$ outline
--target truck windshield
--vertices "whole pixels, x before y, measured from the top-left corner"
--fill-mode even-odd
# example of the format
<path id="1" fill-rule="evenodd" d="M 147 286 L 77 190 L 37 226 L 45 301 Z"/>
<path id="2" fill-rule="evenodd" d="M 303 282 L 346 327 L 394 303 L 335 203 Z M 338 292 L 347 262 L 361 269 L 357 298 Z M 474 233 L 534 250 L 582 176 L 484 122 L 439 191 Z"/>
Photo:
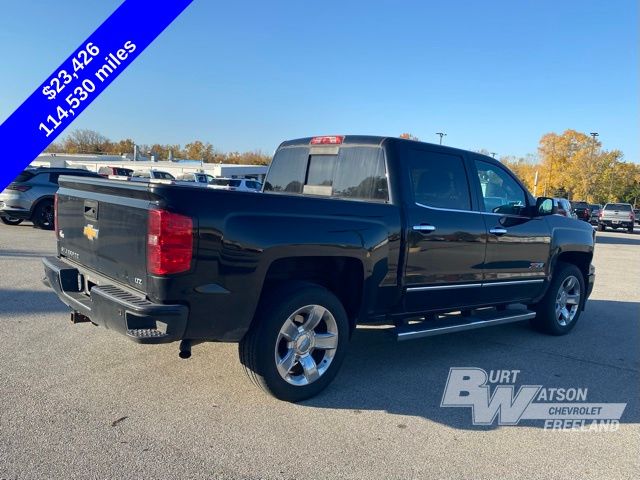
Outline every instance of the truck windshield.
<path id="1" fill-rule="evenodd" d="M 352 147 L 344 146 L 339 149 L 337 154 L 309 154 L 309 147 L 286 147 L 278 151 L 274 157 L 264 187 L 264 192 L 301 194 L 327 196 L 337 198 L 376 201 L 388 201 L 388 189 L 383 149 L 379 147 Z"/>

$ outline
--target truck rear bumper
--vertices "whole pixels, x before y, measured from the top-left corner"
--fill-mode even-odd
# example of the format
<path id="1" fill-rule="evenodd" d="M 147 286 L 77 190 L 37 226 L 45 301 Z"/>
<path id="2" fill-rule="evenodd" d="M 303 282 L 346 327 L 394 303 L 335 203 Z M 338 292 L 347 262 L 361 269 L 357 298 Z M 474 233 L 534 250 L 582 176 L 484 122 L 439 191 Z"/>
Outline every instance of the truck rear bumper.
<path id="1" fill-rule="evenodd" d="M 118 332 L 139 343 L 165 343 L 182 339 L 187 325 L 188 307 L 181 305 L 169 305 L 153 303 L 142 297 L 137 296 L 114 285 L 93 286 L 87 295 L 83 290 L 82 273 L 74 266 L 57 257 L 47 257 L 43 259 L 45 275 L 45 283 L 55 291 L 61 301 L 74 310 L 89 318 L 93 323 Z"/>
<path id="2" fill-rule="evenodd" d="M 610 220 L 600 219 L 598 223 L 606 227 L 613 228 L 632 228 L 634 224 L 635 223 L 630 220 Z"/>

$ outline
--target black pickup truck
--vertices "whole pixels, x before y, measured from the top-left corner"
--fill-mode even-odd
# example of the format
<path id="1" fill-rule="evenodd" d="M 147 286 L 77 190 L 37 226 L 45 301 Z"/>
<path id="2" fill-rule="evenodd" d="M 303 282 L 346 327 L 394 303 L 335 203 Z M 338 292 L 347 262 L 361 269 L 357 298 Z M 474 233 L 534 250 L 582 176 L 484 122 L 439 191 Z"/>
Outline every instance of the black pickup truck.
<path id="1" fill-rule="evenodd" d="M 552 198 L 533 198 L 517 178 L 499 162 L 477 153 L 397 138 L 365 136 L 328 136 L 285 141 L 276 151 L 262 193 L 234 192 L 178 185 L 146 184 L 88 178 L 62 177 L 56 200 L 57 257 L 44 258 L 45 281 L 72 310 L 73 321 L 90 321 L 145 344 L 180 341 L 180 356 L 189 357 L 192 344 L 207 341 L 239 342 L 240 359 L 254 382 L 282 400 L 297 401 L 319 393 L 336 376 L 356 324 L 387 324 L 399 341 L 529 319 L 538 330 L 560 336 L 574 327 L 594 284 L 594 231 L 587 223 L 554 214 Z"/>

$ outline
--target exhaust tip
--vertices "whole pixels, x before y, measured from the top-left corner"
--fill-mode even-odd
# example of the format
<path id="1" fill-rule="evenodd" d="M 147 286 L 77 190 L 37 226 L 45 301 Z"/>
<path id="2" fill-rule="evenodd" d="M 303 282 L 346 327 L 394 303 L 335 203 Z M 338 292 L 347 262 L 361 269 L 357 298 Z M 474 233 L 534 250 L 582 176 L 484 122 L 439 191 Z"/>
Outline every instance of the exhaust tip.
<path id="1" fill-rule="evenodd" d="M 191 340 L 185 339 L 180 342 L 179 353 L 179 357 L 182 359 L 187 359 L 191 357 Z"/>

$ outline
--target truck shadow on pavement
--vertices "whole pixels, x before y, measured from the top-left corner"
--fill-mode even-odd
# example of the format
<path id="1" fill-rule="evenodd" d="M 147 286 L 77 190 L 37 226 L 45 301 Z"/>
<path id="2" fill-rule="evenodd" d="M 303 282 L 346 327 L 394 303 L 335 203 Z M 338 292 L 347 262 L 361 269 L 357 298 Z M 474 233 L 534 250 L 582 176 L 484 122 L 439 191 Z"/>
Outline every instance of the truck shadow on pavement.
<path id="1" fill-rule="evenodd" d="M 596 244 L 607 244 L 630 245 L 640 245 L 640 235 L 637 235 L 637 238 L 630 238 L 629 234 L 620 234 L 620 237 L 614 236 L 608 236 L 596 235 Z"/>
<path id="2" fill-rule="evenodd" d="M 37 291 L 31 290 L 9 289 L 0 289 L 0 321 L 10 320 L 8 317 L 22 316 L 36 314 L 55 313 L 57 314 L 69 312 L 69 308 L 59 301 L 53 292 L 49 290 Z"/>
<path id="3" fill-rule="evenodd" d="M 637 392 L 640 369 L 638 348 L 640 317 L 640 303 L 597 300 L 590 300 L 576 327 L 569 335 L 561 337 L 546 336 L 531 329 L 526 322 L 399 343 L 391 335 L 379 329 L 359 328 L 354 334 L 347 357 L 341 371 L 330 387 L 322 394 L 303 403 L 318 408 L 349 409 L 357 413 L 368 410 L 418 417 L 466 430 L 489 430 L 497 428 L 497 420 L 490 426 L 473 426 L 471 407 L 440 407 L 450 367 L 475 367 L 487 370 L 520 370 L 516 386 L 525 385 L 541 385 L 546 388 L 588 388 L 587 403 L 628 403 L 620 423 L 640 423 L 640 407 Z M 544 420 L 520 422 L 519 426 L 544 428 Z M 406 428 L 405 419 L 398 428 Z"/>
<path id="4" fill-rule="evenodd" d="M 45 255 L 41 252 L 26 251 L 5 249 L 0 249 L 0 257 L 4 257 L 27 258 L 43 258 Z M 56 253 L 52 252 L 52 256 Z"/>

